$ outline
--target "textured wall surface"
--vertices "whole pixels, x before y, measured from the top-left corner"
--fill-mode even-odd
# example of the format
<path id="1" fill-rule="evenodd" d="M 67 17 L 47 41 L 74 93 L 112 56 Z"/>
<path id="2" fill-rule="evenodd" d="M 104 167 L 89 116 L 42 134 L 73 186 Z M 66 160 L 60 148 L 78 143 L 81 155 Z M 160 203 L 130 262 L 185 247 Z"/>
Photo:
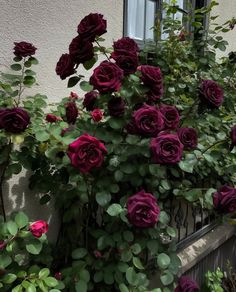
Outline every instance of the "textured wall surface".
<path id="1" fill-rule="evenodd" d="M 11 55 L 14 41 L 19 41 L 24 40 L 33 43 L 38 49 L 36 56 L 41 63 L 37 67 L 39 87 L 34 91 L 46 94 L 52 100 L 57 100 L 69 94 L 70 90 L 66 88 L 67 81 L 61 81 L 59 77 L 55 74 L 55 66 L 61 54 L 67 52 L 69 44 L 73 38 L 77 35 L 77 26 L 82 18 L 91 12 L 97 12 L 102 13 L 107 20 L 108 28 L 108 33 L 104 36 L 107 40 L 106 44 L 111 46 L 113 39 L 121 38 L 123 29 L 123 0 L 30 0 L 1 0 L 0 17 L 0 64 L 8 64 L 11 60 Z"/>

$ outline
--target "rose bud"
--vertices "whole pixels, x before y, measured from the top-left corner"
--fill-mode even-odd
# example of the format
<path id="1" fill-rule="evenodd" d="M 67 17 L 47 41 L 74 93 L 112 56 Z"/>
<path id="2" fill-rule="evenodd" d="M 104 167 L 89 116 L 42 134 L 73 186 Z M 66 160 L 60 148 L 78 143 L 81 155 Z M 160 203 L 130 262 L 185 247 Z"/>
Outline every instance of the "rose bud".
<path id="1" fill-rule="evenodd" d="M 3 240 L 0 240 L 0 251 L 4 249 L 7 245 L 7 242 Z"/>
<path id="2" fill-rule="evenodd" d="M 83 105 L 86 109 L 88 111 L 92 111 L 94 108 L 98 95 L 99 95 L 97 91 L 93 91 L 86 93 L 84 97 L 83 104 Z"/>
<path id="3" fill-rule="evenodd" d="M 179 285 L 175 288 L 174 292 L 200 292 L 199 286 L 198 286 L 196 282 L 191 279 L 187 276 L 183 276 L 179 279 L 178 284 Z"/>
<path id="4" fill-rule="evenodd" d="M 102 120 L 103 116 L 103 112 L 99 109 L 95 109 L 91 112 L 91 116 L 94 122 L 98 122 Z"/>
<path id="5" fill-rule="evenodd" d="M 39 238 L 43 235 L 41 234 L 47 233 L 48 229 L 48 225 L 47 222 L 43 221 L 44 220 L 40 220 L 35 222 L 30 225 L 29 229 L 33 236 Z"/>
<path id="6" fill-rule="evenodd" d="M 3 129 L 10 133 L 16 134 L 24 132 L 24 131 L 28 126 L 30 122 L 30 118 L 28 112 L 22 108 L 17 107 L 10 109 L 8 108 L 0 109 L 0 129 Z"/>
<path id="7" fill-rule="evenodd" d="M 204 101 L 211 107 L 218 108 L 223 102 L 224 98 L 223 91 L 221 88 L 215 81 L 211 80 L 203 80 L 200 87 L 200 98 Z"/>
<path id="8" fill-rule="evenodd" d="M 74 92 L 70 92 L 70 97 L 68 98 L 74 99 L 78 99 L 79 97 L 79 95 L 78 94 Z"/>
<path id="9" fill-rule="evenodd" d="M 87 134 L 83 134 L 83 135 L 76 139 L 75 141 L 70 144 L 67 153 L 71 161 L 72 166 L 73 166 L 83 173 L 86 173 L 90 171 L 94 168 L 100 167 L 102 164 L 104 160 L 104 155 L 107 154 L 107 150 L 104 144 L 99 140 L 98 139 Z"/>
<path id="10" fill-rule="evenodd" d="M 147 228 L 150 227 L 154 227 L 157 222 L 159 218 L 160 210 L 159 206 L 157 204 L 157 200 L 151 193 L 147 193 L 143 190 L 128 198 L 127 203 L 127 215 L 129 222 L 133 225 L 137 227 Z"/>
<path id="11" fill-rule="evenodd" d="M 77 30 L 80 36 L 81 37 L 85 40 L 89 40 L 89 41 L 93 42 L 97 36 L 100 36 L 107 32 L 106 26 L 107 25 L 106 20 L 103 19 L 103 15 L 102 14 L 94 13 L 90 13 L 90 14 L 83 18 L 78 26 L 78 28 Z"/>
<path id="12" fill-rule="evenodd" d="M 46 117 L 46 121 L 50 123 L 54 123 L 55 122 L 63 120 L 62 119 L 62 118 L 57 116 L 53 114 L 47 114 Z"/>
<path id="13" fill-rule="evenodd" d="M 196 130 L 193 128 L 183 127 L 185 128 L 182 128 L 178 129 L 178 136 L 181 142 L 184 146 L 184 149 L 191 150 L 191 149 L 195 149 L 197 145 L 198 141 L 198 136 Z"/>
<path id="14" fill-rule="evenodd" d="M 62 273 L 61 272 L 57 272 L 54 274 L 54 278 L 58 280 L 59 281 L 61 281 L 62 277 Z"/>
<path id="15" fill-rule="evenodd" d="M 157 137 L 152 139 L 150 144 L 150 148 L 152 156 L 153 161 L 154 163 L 163 164 L 174 164 L 180 161 L 182 157 L 183 151 L 183 145 L 180 141 L 178 136 L 175 134 L 166 133 L 162 132 L 164 133 L 160 133 Z"/>
<path id="16" fill-rule="evenodd" d="M 76 120 L 78 116 L 78 109 L 75 103 L 76 102 L 69 102 L 65 104 L 66 112 L 66 121 L 70 124 L 75 124 Z"/>
<path id="17" fill-rule="evenodd" d="M 119 117 L 123 116 L 123 115 L 125 111 L 125 102 L 121 97 L 115 98 L 115 97 L 111 99 L 110 99 L 108 103 L 108 111 L 110 116 L 115 117 Z"/>
<path id="18" fill-rule="evenodd" d="M 37 49 L 37 48 L 33 46 L 33 44 L 23 41 L 18 43 L 17 42 L 13 43 L 15 44 L 14 51 L 15 56 L 20 57 L 20 58 L 34 55 Z"/>
<path id="19" fill-rule="evenodd" d="M 93 252 L 95 257 L 98 258 L 102 258 L 102 253 L 100 251 L 96 250 Z"/>
<path id="20" fill-rule="evenodd" d="M 226 186 L 222 186 L 218 191 L 213 194 L 213 203 L 216 210 L 220 213 L 234 213 L 236 210 L 236 189 L 232 187 L 225 185 Z"/>
<path id="21" fill-rule="evenodd" d="M 57 63 L 56 68 L 56 74 L 59 75 L 62 80 L 66 79 L 69 76 L 75 73 L 75 68 L 74 70 L 75 64 L 72 59 L 70 55 L 68 54 L 62 54 L 62 55 Z"/>

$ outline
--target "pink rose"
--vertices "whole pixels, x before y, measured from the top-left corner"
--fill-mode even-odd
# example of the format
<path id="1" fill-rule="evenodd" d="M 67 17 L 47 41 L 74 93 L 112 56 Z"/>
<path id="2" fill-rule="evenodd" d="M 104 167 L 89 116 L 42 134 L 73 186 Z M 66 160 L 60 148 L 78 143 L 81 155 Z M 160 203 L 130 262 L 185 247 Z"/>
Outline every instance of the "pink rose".
<path id="1" fill-rule="evenodd" d="M 35 222 L 30 225 L 29 229 L 33 236 L 37 237 L 38 238 L 39 238 L 43 235 L 41 234 L 47 233 L 48 229 L 48 225 L 47 222 L 43 221 L 44 220 L 40 220 Z"/>
<path id="2" fill-rule="evenodd" d="M 107 152 L 107 150 L 103 143 L 96 138 L 91 136 L 87 134 L 84 134 L 70 144 L 67 153 L 71 161 L 71 163 L 74 167 L 78 169 L 83 173 L 89 172 L 90 171 L 94 168 L 100 167 L 102 164 L 104 160 L 104 156 Z"/>

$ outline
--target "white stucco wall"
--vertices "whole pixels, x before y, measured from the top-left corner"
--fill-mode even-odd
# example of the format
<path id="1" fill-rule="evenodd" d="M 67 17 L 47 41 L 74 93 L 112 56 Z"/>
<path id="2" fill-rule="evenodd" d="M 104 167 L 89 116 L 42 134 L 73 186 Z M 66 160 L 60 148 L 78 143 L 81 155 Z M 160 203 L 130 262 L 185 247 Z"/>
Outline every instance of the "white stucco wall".
<path id="1" fill-rule="evenodd" d="M 70 89 L 66 89 L 67 81 L 61 81 L 55 72 L 55 67 L 58 60 L 62 53 L 66 53 L 71 40 L 77 35 L 77 27 L 81 19 L 88 14 L 97 12 L 103 14 L 105 19 L 107 19 L 107 29 L 108 33 L 104 36 L 106 39 L 106 45 L 111 46 L 112 41 L 121 37 L 123 29 L 123 0 L 0 0 L 0 64 L 9 64 L 12 56 L 13 41 L 20 41 L 24 40 L 32 43 L 38 48 L 36 56 L 41 63 L 35 67 L 38 74 L 38 82 L 40 85 L 35 91 L 46 94 L 52 100 L 58 100 L 70 93 Z"/>

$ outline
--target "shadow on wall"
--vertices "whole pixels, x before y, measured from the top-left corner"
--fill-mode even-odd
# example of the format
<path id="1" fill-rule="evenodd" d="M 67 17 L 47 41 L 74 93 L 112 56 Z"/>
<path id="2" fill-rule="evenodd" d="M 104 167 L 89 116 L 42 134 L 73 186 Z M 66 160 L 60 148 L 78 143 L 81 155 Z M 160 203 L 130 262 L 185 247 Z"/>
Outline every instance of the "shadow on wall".
<path id="1" fill-rule="evenodd" d="M 12 213 L 20 210 L 26 213 L 32 222 L 38 220 L 46 220 L 49 224 L 48 239 L 51 241 L 56 241 L 57 236 L 59 229 L 59 217 L 54 207 L 54 203 L 52 199 L 47 205 L 41 205 L 39 202 L 41 195 L 32 191 L 28 188 L 30 173 L 29 171 L 22 171 L 20 175 L 15 175 L 9 180 L 5 183 L 3 189 L 5 209 L 8 216 Z"/>

